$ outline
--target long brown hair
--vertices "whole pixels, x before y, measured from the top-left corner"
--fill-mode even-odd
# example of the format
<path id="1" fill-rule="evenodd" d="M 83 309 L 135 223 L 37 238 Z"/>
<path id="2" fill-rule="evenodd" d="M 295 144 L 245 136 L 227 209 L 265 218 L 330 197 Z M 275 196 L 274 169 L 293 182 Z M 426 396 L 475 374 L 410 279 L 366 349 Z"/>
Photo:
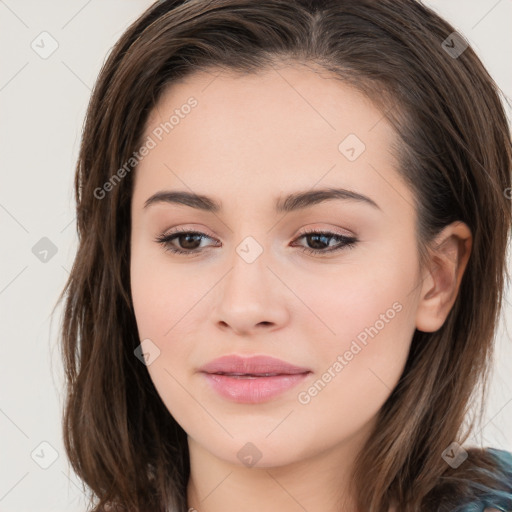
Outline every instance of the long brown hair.
<path id="1" fill-rule="evenodd" d="M 198 69 L 226 69 L 253 74 L 280 61 L 316 64 L 370 97 L 398 133 L 400 172 L 414 193 L 418 215 L 417 233 L 419 261 L 426 262 L 429 246 L 442 228 L 457 219 L 468 224 L 473 236 L 472 251 L 455 304 L 442 327 L 434 333 L 415 331 L 405 370 L 396 388 L 379 412 L 377 426 L 357 460 L 352 478 L 360 511 L 387 512 L 390 502 L 397 502 L 398 511 L 447 511 L 479 494 L 472 481 L 499 488 L 491 472 L 475 472 L 475 468 L 494 469 L 495 462 L 487 451 L 475 447 L 468 450 L 469 458 L 457 468 L 450 467 L 441 456 L 453 441 L 463 445 L 475 423 L 463 424 L 479 389 L 485 397 L 496 327 L 501 311 L 506 270 L 506 252 L 511 222 L 511 140 L 499 90 L 472 49 L 454 36 L 455 29 L 431 10 L 414 0 L 258 0 L 163 0 L 152 5 L 121 35 L 100 72 L 88 107 L 75 178 L 79 246 L 69 278 L 59 300 L 66 296 L 62 327 L 62 353 L 66 373 L 67 395 L 63 420 L 64 442 L 72 467 L 89 487 L 96 511 L 115 506 L 117 510 L 186 511 L 186 489 L 190 470 L 186 434 L 164 406 L 143 364 L 133 355 L 139 341 L 130 290 L 130 203 L 136 166 L 102 194 L 98 193 L 139 147 L 146 118 L 167 86 Z"/>

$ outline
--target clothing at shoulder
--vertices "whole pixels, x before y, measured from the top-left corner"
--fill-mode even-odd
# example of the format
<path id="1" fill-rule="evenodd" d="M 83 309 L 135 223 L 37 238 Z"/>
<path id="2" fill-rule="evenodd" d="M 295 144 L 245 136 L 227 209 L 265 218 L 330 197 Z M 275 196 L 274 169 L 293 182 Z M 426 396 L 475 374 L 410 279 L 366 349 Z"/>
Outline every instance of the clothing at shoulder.
<path id="1" fill-rule="evenodd" d="M 512 512 L 512 453 L 507 451 L 493 448 L 487 448 L 486 450 L 496 461 L 496 469 L 493 473 L 497 483 L 496 488 L 492 488 L 478 484 L 474 484 L 475 489 L 479 491 L 480 498 L 476 501 L 462 505 L 456 508 L 453 512 Z M 487 469 L 480 468 L 479 471 L 489 473 Z"/>

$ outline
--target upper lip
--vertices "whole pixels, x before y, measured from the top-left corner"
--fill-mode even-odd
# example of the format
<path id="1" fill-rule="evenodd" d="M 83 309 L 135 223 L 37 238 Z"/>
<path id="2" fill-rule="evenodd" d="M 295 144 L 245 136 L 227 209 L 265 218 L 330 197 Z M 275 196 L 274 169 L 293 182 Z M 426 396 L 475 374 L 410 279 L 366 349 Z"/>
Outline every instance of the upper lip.
<path id="1" fill-rule="evenodd" d="M 212 374 L 216 373 L 221 374 L 256 375 L 290 375 L 310 372 L 309 369 L 291 364 L 279 359 L 264 355 L 245 357 L 234 355 L 226 355 L 211 361 L 200 368 L 199 371 Z"/>

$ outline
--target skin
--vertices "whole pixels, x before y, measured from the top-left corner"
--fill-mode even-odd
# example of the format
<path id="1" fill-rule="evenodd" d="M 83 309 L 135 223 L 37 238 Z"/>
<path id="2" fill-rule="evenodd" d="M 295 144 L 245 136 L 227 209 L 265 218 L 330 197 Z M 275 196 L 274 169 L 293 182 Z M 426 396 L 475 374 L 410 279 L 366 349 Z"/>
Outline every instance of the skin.
<path id="1" fill-rule="evenodd" d="M 354 460 L 373 428 L 377 414 L 402 375 L 414 330 L 434 331 L 441 327 L 454 302 L 472 245 L 468 226 L 458 222 L 446 227 L 437 239 L 428 268 L 420 268 L 416 246 L 416 220 L 412 192 L 400 178 L 390 149 L 396 135 L 376 106 L 352 88 L 309 67 L 288 64 L 251 75 L 199 72 L 168 88 L 146 122 L 144 139 L 193 95 L 199 104 L 143 158 L 136 171 L 132 203 L 131 257 L 131 287 L 140 340 L 149 338 L 161 353 L 146 367 L 167 409 L 188 434 L 191 470 L 187 493 L 189 506 L 201 512 L 270 511 L 356 511 L 348 482 Z M 197 370 L 200 366 L 224 354 L 269 355 L 312 370 L 305 383 L 261 404 L 232 403 L 216 394 Z M 308 404 L 299 403 L 297 396 L 319 379 L 365 328 L 373 325 L 396 303 L 403 306 Z M 274 201 L 291 193 L 327 187 L 344 188 L 369 196 L 380 208 L 362 202 L 336 199 L 279 215 L 274 212 Z M 189 206 L 161 202 L 144 208 L 145 200 L 160 190 L 181 190 L 207 195 L 223 203 L 219 213 L 204 212 Z M 169 253 L 154 239 L 173 228 L 200 231 L 207 235 L 192 245 L 176 238 L 170 245 L 183 249 L 197 247 L 203 252 L 190 256 Z M 300 249 L 340 246 L 335 237 L 319 243 L 300 235 L 312 228 L 358 238 L 353 247 L 322 255 L 307 254 Z M 337 148 L 348 134 L 356 134 L 367 148 L 352 162 Z M 264 251 L 250 264 L 235 250 L 247 236 L 252 236 Z M 253 467 L 245 466 L 236 455 L 248 441 L 263 455 Z"/>

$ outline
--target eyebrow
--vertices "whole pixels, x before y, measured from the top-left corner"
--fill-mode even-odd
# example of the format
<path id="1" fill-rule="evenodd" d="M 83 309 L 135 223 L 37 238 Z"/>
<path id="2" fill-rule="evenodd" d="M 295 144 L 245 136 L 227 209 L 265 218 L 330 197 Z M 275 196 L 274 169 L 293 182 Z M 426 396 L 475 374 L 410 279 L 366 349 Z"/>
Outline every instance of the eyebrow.
<path id="1" fill-rule="evenodd" d="M 330 200 L 343 200 L 360 202 L 371 206 L 376 209 L 381 210 L 377 203 L 370 198 L 357 192 L 344 189 L 334 188 L 321 189 L 297 192 L 289 195 L 284 198 L 280 198 L 276 201 L 275 210 L 278 213 L 285 213 L 303 209 Z M 184 191 L 175 191 L 163 190 L 154 194 L 145 201 L 143 208 L 145 209 L 154 204 L 159 203 L 180 204 L 208 212 L 217 213 L 222 210 L 222 203 L 208 196 Z"/>

